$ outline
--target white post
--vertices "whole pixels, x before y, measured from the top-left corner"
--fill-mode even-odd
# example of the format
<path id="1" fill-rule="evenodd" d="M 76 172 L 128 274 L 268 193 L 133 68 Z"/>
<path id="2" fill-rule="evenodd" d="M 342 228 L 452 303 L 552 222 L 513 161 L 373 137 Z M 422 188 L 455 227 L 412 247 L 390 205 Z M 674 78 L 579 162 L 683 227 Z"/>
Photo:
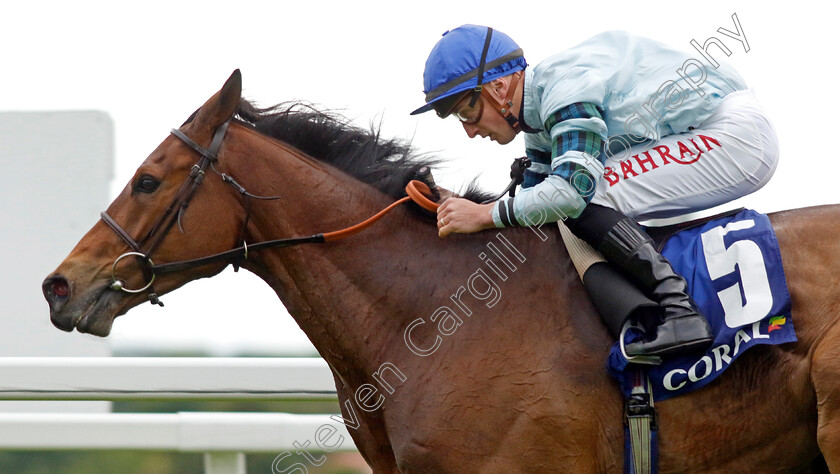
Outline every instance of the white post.
<path id="1" fill-rule="evenodd" d="M 246 462 L 244 453 L 223 452 L 206 452 L 204 455 L 204 474 L 246 474 Z"/>
<path id="2" fill-rule="evenodd" d="M 3 181 L 0 187 L 0 222 L 4 223 L 0 236 L 0 260 L 3 270 L 0 274 L 0 301 L 4 302 L 0 324 L 0 356 L 46 356 L 59 358 L 69 356 L 109 356 L 111 352 L 109 340 L 62 333 L 50 323 L 48 307 L 40 289 L 42 281 L 72 249 L 79 237 L 97 221 L 99 212 L 109 203 L 109 183 L 113 176 L 113 122 L 106 113 L 93 111 L 63 112 L 0 112 L 0 160 L 3 166 Z M 0 410 L 14 412 L 109 412 L 110 402 L 2 401 Z"/>

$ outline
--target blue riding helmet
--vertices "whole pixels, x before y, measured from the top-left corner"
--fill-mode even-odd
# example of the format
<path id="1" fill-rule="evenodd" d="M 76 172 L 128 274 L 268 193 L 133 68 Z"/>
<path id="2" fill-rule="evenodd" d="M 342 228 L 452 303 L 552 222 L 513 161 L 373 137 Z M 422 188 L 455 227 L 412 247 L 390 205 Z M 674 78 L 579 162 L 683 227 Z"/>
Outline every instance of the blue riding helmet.
<path id="1" fill-rule="evenodd" d="M 424 88 L 426 104 L 410 114 L 415 115 L 431 110 L 439 101 L 469 90 L 474 91 L 473 100 L 477 99 L 483 84 L 524 69 L 527 65 L 522 50 L 512 39 L 502 32 L 487 27 L 467 24 L 446 32 L 433 48 L 425 64 L 424 77 Z M 479 76 L 483 77 L 479 85 L 477 80 Z"/>

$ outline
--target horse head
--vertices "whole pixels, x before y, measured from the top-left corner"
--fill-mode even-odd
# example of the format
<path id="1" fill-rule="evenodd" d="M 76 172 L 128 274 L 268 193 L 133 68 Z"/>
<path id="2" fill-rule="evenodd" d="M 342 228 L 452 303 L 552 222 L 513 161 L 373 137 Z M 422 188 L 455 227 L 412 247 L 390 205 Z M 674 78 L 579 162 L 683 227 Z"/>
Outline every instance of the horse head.
<path id="1" fill-rule="evenodd" d="M 398 140 L 381 140 L 377 132 L 355 128 L 344 119 L 301 104 L 284 104 L 260 110 L 241 98 L 241 74 L 236 70 L 223 87 L 154 150 L 137 170 L 129 183 L 61 265 L 43 283 L 43 292 L 49 304 L 52 323 L 60 329 L 108 336 L 114 319 L 147 299 L 152 301 L 194 279 L 213 276 L 233 262 L 255 272 L 274 288 L 294 315 L 313 312 L 308 301 L 294 299 L 299 294 L 294 277 L 306 280 L 317 259 L 325 266 L 334 266 L 338 260 L 351 271 L 359 270 L 358 261 L 379 261 L 370 254 L 406 247 L 407 242 L 417 242 L 417 234 L 401 233 L 401 239 L 375 239 L 384 246 L 354 245 L 328 257 L 310 254 L 291 262 L 285 259 L 289 254 L 251 251 L 266 241 L 280 237 L 308 236 L 327 230 L 342 229 L 361 221 L 405 194 L 403 189 L 416 171 L 434 164 L 434 159 L 413 157 L 410 148 Z M 424 227 L 424 238 L 437 243 L 435 221 L 409 211 L 410 221 Z M 368 230 L 366 236 L 383 232 L 393 238 L 393 231 Z M 282 193 L 284 200 L 250 193 L 265 195 Z"/>
<path id="2" fill-rule="evenodd" d="M 176 136 L 170 135 L 145 160 L 124 189 L 103 214 L 103 218 L 84 236 L 66 259 L 43 283 L 43 292 L 49 304 L 51 320 L 58 329 L 107 336 L 110 332 L 114 318 L 146 300 L 151 289 L 158 294 L 169 292 L 196 278 L 211 276 L 221 271 L 226 264 L 217 263 L 164 275 L 154 275 L 149 268 L 157 261 L 174 261 L 194 258 L 228 249 L 236 242 L 243 224 L 229 215 L 243 215 L 238 194 L 220 179 L 210 179 L 212 162 Z M 220 91 L 208 100 L 178 131 L 196 143 L 208 146 L 217 131 L 233 117 L 240 102 L 241 76 L 237 69 Z M 214 159 L 224 160 L 226 147 L 221 147 Z M 198 169 L 200 159 L 208 162 L 202 171 Z"/>

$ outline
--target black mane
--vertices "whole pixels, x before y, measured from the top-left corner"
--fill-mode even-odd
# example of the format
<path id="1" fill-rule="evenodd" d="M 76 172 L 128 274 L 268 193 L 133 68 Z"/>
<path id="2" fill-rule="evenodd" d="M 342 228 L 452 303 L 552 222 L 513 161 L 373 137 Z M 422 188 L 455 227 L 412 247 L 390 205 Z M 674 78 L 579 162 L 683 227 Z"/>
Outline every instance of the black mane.
<path id="1" fill-rule="evenodd" d="M 405 195 L 404 189 L 408 182 L 416 177 L 418 170 L 424 167 L 434 168 L 441 160 L 417 154 L 408 143 L 397 139 L 383 139 L 375 127 L 366 130 L 352 125 L 349 120 L 337 114 L 320 111 L 308 105 L 299 102 L 283 103 L 267 108 L 258 108 L 248 100 L 242 99 L 237 114 L 240 119 L 253 127 L 259 132 L 288 144 L 319 160 L 329 164 L 374 187 L 396 199 Z M 471 183 L 462 194 L 465 198 L 480 202 L 489 198 L 488 194 L 480 191 Z"/>

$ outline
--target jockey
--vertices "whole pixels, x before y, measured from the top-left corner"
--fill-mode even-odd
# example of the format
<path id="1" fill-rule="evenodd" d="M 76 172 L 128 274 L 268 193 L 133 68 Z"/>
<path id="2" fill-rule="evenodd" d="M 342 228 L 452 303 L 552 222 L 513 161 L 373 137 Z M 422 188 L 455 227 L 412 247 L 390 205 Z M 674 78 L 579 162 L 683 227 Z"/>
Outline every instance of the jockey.
<path id="1" fill-rule="evenodd" d="M 672 268 L 637 222 L 653 218 L 671 217 L 714 207 L 758 190 L 770 179 L 778 162 L 778 146 L 775 131 L 741 77 L 730 67 L 713 61 L 712 67 L 658 42 L 621 32 L 604 32 L 529 69 L 519 45 L 503 33 L 484 26 L 465 25 L 443 34 L 427 59 L 424 74 L 425 104 L 411 115 L 434 109 L 439 117 L 456 116 L 471 139 L 477 135 L 507 145 L 522 130 L 531 167 L 526 170 L 521 192 L 512 198 L 485 205 L 450 196 L 438 209 L 439 235 L 474 232 L 492 227 L 535 226 L 563 219 L 573 233 L 601 252 L 661 307 L 661 319 L 654 333 L 626 346 L 628 355 L 665 355 L 705 349 L 713 340 L 709 325 L 687 292 L 686 283 Z"/>

